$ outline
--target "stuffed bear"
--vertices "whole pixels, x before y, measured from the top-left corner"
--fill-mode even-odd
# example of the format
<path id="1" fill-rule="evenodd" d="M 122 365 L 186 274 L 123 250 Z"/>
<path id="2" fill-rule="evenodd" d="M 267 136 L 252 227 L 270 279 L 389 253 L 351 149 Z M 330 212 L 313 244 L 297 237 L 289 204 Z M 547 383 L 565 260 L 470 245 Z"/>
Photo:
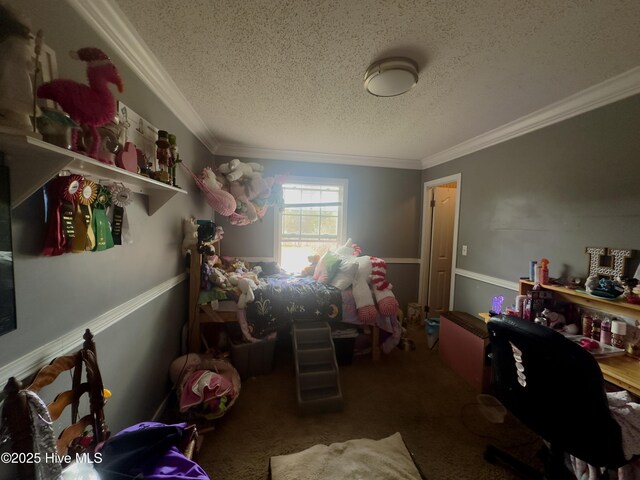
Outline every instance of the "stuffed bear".
<path id="1" fill-rule="evenodd" d="M 254 174 L 264 171 L 264 166 L 254 162 L 242 162 L 238 159 L 234 159 L 229 162 L 222 164 L 218 167 L 219 172 L 222 173 L 229 182 L 237 181 L 244 177 L 250 177 Z"/>
<path id="2" fill-rule="evenodd" d="M 225 271 L 217 266 L 219 263 L 219 257 L 215 254 L 215 250 L 212 246 L 206 245 L 203 252 L 204 260 L 201 266 L 201 290 L 208 291 L 215 287 L 226 289 L 231 288 L 232 284 L 226 275 Z"/>
<path id="3" fill-rule="evenodd" d="M 191 247 L 197 246 L 198 240 L 198 225 L 195 218 L 184 218 L 183 221 L 183 230 L 184 236 L 182 244 L 182 252 L 185 257 L 188 254 Z"/>
<path id="4" fill-rule="evenodd" d="M 217 256 L 215 255 L 204 256 L 206 257 L 201 266 L 200 287 L 202 291 L 208 291 L 212 289 L 215 285 L 216 276 L 214 271 L 214 267 Z"/>
<path id="5" fill-rule="evenodd" d="M 395 315 L 399 305 L 392 291 L 392 286 L 386 279 L 386 263 L 380 258 L 368 256 L 357 256 L 356 261 L 358 265 L 357 273 L 352 285 L 352 291 L 358 312 L 358 317 L 362 323 L 374 323 L 379 312 L 384 316 L 390 316 Z M 360 254 L 360 248 L 349 239 L 346 243 L 337 249 L 335 253 L 348 257 Z M 378 307 L 376 310 L 376 302 Z"/>
<path id="6" fill-rule="evenodd" d="M 237 273 L 233 273 L 229 275 L 229 280 L 232 285 L 237 286 L 241 293 L 238 299 L 237 304 L 238 309 L 244 309 L 248 303 L 253 302 L 255 298 L 253 291 L 259 287 L 257 285 L 252 278 L 246 278 Z"/>
<path id="7" fill-rule="evenodd" d="M 312 276 L 320 259 L 320 255 L 316 254 L 317 255 L 312 255 L 307 257 L 310 264 L 311 265 L 305 266 L 301 272 L 301 276 Z"/>

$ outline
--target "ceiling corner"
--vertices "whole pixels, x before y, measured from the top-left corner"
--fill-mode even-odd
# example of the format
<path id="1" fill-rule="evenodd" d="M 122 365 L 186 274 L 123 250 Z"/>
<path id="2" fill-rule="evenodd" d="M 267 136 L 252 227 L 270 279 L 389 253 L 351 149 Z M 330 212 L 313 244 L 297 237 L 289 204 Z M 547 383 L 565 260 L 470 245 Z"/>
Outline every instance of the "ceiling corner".
<path id="1" fill-rule="evenodd" d="M 412 159 L 378 157 L 354 155 L 347 155 L 277 149 L 263 148 L 233 144 L 220 144 L 215 155 L 241 157 L 255 159 L 265 159 L 328 164 L 334 164 L 360 166 L 387 168 L 394 168 L 414 170 L 422 170 L 421 161 Z"/>
<path id="2" fill-rule="evenodd" d="M 592 86 L 513 121 L 437 153 L 426 157 L 421 160 L 422 168 L 429 168 L 455 159 L 534 131 L 554 124 L 636 94 L 640 93 L 640 67 L 635 67 L 623 73 Z"/>

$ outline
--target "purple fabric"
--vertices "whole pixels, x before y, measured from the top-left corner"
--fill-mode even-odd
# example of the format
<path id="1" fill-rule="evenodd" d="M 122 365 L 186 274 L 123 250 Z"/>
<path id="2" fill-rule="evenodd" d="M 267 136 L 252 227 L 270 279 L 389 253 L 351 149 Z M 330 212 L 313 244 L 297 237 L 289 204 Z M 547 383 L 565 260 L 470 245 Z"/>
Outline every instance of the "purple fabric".
<path id="1" fill-rule="evenodd" d="M 142 474 L 145 480 L 162 480 L 177 479 L 210 480 L 208 475 L 198 464 L 184 456 L 175 444 L 175 440 L 179 440 L 182 435 L 175 435 L 176 432 L 182 433 L 187 423 L 170 425 L 154 422 L 144 422 L 129 427 L 121 431 L 105 444 L 102 463 L 95 465 L 103 480 L 129 478 Z M 167 446 L 163 440 L 169 437 L 173 437 Z M 122 441 L 118 447 L 118 440 Z"/>

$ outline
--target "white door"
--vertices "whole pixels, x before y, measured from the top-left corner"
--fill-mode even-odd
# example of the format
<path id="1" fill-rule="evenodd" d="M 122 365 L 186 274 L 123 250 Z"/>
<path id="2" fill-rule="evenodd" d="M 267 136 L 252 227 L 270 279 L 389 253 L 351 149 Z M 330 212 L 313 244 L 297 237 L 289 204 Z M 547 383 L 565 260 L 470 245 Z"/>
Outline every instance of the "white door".
<path id="1" fill-rule="evenodd" d="M 456 210 L 456 192 L 457 184 L 453 182 L 448 184 L 431 189 L 432 199 L 430 203 L 432 223 L 427 304 L 429 308 L 428 314 L 431 318 L 449 309 L 453 254 L 454 230 L 454 222 Z"/>

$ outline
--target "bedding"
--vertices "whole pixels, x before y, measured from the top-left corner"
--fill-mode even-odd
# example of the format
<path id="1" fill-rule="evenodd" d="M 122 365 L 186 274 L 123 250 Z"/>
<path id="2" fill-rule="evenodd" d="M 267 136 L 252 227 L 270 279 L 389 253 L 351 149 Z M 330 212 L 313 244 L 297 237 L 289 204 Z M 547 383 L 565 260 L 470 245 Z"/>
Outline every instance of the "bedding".
<path id="1" fill-rule="evenodd" d="M 338 322 L 356 325 L 362 325 L 357 313 L 357 309 L 351 288 L 341 290 L 331 285 L 313 281 L 311 277 L 302 277 L 280 274 L 263 278 L 266 282 L 254 292 L 255 298 L 254 302 L 248 304 L 245 310 L 239 310 L 239 321 L 246 340 L 253 341 L 273 336 L 278 329 L 289 325 L 294 321 L 317 321 Z M 402 327 L 396 316 L 387 317 L 379 314 L 369 325 L 380 328 L 380 346 L 383 352 L 388 354 L 399 344 L 402 334 Z"/>
<path id="2" fill-rule="evenodd" d="M 237 287 L 229 288 L 214 287 L 199 293 L 198 304 L 216 303 L 216 310 L 223 310 L 222 306 L 232 302 L 244 340 L 251 342 L 274 337 L 279 329 L 288 327 L 292 322 L 316 321 L 341 322 L 356 325 L 364 325 L 358 315 L 355 301 L 350 285 L 357 270 L 352 267 L 357 266 L 352 259 L 346 258 L 336 265 L 335 275 L 330 283 L 319 282 L 308 276 L 294 276 L 279 272 L 273 262 L 260 264 L 262 271 L 259 275 L 259 287 L 253 291 L 255 298 L 242 310 L 235 305 L 241 293 Z M 388 353 L 399 344 L 402 332 L 402 328 L 396 316 L 384 316 L 379 314 L 367 321 L 367 325 L 376 326 L 380 329 L 380 347 L 384 353 Z M 229 257 L 222 257 L 228 267 L 239 260 Z M 233 271 L 226 274 L 232 275 Z"/>
<path id="3" fill-rule="evenodd" d="M 246 306 L 246 318 L 251 335 L 258 339 L 264 338 L 276 331 L 281 327 L 288 325 L 293 321 L 321 321 L 338 322 L 342 321 L 342 297 L 341 290 L 333 286 L 318 282 L 309 277 L 301 277 L 282 274 L 277 274 L 261 278 L 263 282 L 254 292 L 255 300 Z"/>

